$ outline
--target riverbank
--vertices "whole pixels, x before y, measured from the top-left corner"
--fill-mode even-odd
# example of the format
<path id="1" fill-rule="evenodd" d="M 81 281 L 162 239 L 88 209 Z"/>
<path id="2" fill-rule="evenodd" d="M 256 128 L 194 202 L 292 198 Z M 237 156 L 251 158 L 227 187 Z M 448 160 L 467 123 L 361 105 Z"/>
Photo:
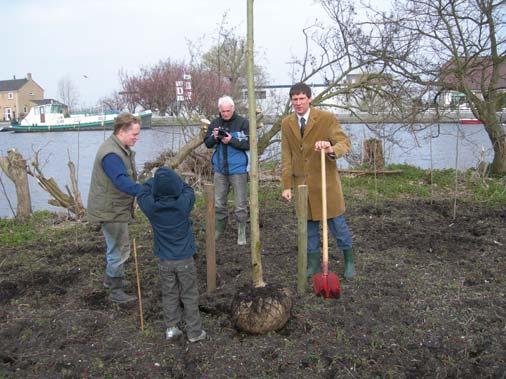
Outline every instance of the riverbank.
<path id="1" fill-rule="evenodd" d="M 352 114 L 348 113 L 335 113 L 342 124 L 362 124 L 366 123 L 373 124 L 387 124 L 410 123 L 446 124 L 455 123 L 459 123 L 461 119 L 474 119 L 474 115 L 470 111 L 450 112 L 439 114 L 433 111 L 427 111 L 409 120 L 379 113 L 375 114 L 365 113 Z M 163 116 L 152 117 L 152 126 L 178 126 L 187 125 L 200 126 L 199 121 L 183 120 L 175 117 Z M 277 121 L 277 117 L 266 115 L 261 121 L 266 124 L 271 124 Z"/>
<path id="2" fill-rule="evenodd" d="M 68 220 L 62 216 L 42 211 L 25 224 L 0 219 L 1 242 L 0 261 L 0 376 L 29 378 L 42 377 L 208 377 L 217 378 L 240 377 L 382 377 L 503 377 L 506 373 L 506 280 L 504 274 L 506 270 L 506 201 L 504 197 L 504 182 L 493 180 L 483 185 L 471 174 L 459 178 L 456 213 L 454 218 L 454 174 L 445 171 L 434 173 L 432 186 L 428 184 L 428 172 L 405 168 L 402 175 L 342 178 L 347 204 L 347 219 L 353 235 L 357 276 L 352 282 L 342 282 L 342 297 L 338 300 L 325 301 L 314 296 L 308 285 L 307 292 L 293 297 L 294 304 L 291 317 L 284 329 L 267 335 L 253 336 L 237 332 L 229 317 L 229 306 L 235 290 L 251 282 L 250 246 L 235 246 L 236 229 L 233 221 L 217 245 L 218 289 L 212 294 L 206 294 L 205 207 L 201 197 L 192 215 L 198 251 L 196 262 L 199 279 L 200 308 L 209 340 L 191 345 L 183 339 L 169 344 L 165 339 L 156 261 L 152 253 L 152 235 L 146 219 L 140 213 L 131 228 L 131 237 L 136 239 L 143 300 L 145 331 L 139 332 L 138 306 L 116 306 L 110 303 L 102 286 L 104 241 L 99 229 L 90 224 Z M 288 287 L 295 293 L 297 244 L 295 211 L 281 200 L 279 186 L 263 185 L 260 190 L 260 226 L 262 263 L 266 282 Z M 344 266 L 333 239 L 329 242 L 330 270 L 341 275 Z M 135 268 L 131 257 L 127 263 L 128 292 L 135 292 Z"/>

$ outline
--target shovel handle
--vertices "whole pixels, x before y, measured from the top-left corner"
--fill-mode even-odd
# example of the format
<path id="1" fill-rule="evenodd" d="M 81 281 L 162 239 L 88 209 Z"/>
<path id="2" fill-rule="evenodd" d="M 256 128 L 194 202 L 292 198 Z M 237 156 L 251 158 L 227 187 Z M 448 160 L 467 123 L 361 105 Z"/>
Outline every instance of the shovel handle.
<path id="1" fill-rule="evenodd" d="M 321 170 L 322 192 L 322 218 L 323 240 L 323 248 L 322 267 L 323 275 L 328 275 L 328 239 L 327 216 L 327 204 L 326 181 L 326 171 L 325 162 L 326 158 L 324 149 L 321 149 Z"/>

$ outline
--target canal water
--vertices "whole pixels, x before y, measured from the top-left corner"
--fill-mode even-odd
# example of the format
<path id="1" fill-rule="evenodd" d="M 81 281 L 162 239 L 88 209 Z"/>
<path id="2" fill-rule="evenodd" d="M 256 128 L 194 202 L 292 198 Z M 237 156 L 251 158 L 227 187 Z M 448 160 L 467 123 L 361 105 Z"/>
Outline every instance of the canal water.
<path id="1" fill-rule="evenodd" d="M 362 141 L 367 138 L 379 137 L 383 142 L 386 163 L 405 163 L 424 168 L 444 169 L 456 167 L 456 157 L 458 156 L 457 168 L 462 170 L 474 167 L 482 160 L 492 161 L 493 153 L 489 139 L 482 125 L 468 125 L 446 124 L 427 126 L 414 133 L 394 124 L 385 125 L 380 131 L 379 135 L 363 124 L 346 124 L 342 126 L 353 141 L 353 153 L 348 160 L 342 159 L 338 160 L 338 166 L 346 168 L 360 160 Z M 111 131 L 86 131 L 82 132 L 17 133 L 4 132 L 0 134 L 0 156 L 6 156 L 8 148 L 16 148 L 29 163 L 33 159 L 35 151 L 39 151 L 39 162 L 45 176 L 54 178 L 61 188 L 70 183 L 67 163 L 70 158 L 76 165 L 79 189 L 86 207 L 86 202 L 94 157 L 100 144 L 110 135 Z M 163 126 L 141 131 L 140 139 L 134 147 L 136 154 L 136 163 L 140 172 L 145 162 L 155 158 L 166 149 L 176 150 L 185 143 L 193 129 L 184 130 L 176 126 Z M 16 208 L 16 198 L 14 185 L 0 169 L 0 217 L 13 217 L 9 202 Z M 49 194 L 43 191 L 33 178 L 29 177 L 33 210 L 63 210 L 48 205 Z M 279 159 L 279 143 L 267 150 L 261 159 Z"/>

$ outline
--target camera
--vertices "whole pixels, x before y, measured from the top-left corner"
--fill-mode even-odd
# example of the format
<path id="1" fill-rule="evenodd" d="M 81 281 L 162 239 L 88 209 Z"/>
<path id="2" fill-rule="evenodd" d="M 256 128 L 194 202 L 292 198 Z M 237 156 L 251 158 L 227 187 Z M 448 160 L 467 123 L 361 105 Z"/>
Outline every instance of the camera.
<path id="1" fill-rule="evenodd" d="M 227 128 L 223 127 L 219 127 L 218 130 L 218 138 L 221 139 L 225 137 L 227 137 L 227 133 L 229 133 L 229 130 Z"/>

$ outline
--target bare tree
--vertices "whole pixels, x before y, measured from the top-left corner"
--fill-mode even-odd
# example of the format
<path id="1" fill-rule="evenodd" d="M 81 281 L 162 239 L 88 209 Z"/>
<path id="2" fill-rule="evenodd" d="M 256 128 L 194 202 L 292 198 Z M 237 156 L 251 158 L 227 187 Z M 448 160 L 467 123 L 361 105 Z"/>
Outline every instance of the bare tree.
<path id="1" fill-rule="evenodd" d="M 454 91 L 463 95 L 476 118 L 481 119 L 493 147 L 494 155 L 491 167 L 494 174 L 506 175 L 506 136 L 498 112 L 504 102 L 506 77 L 506 27 L 506 2 L 502 0 L 399 0 L 394 2 L 392 12 L 388 14 L 373 10 L 368 27 L 373 30 L 378 38 L 383 37 L 386 30 L 394 31 L 389 34 L 390 43 L 384 46 L 383 50 L 377 52 L 377 56 L 383 60 L 388 71 L 423 92 L 432 91 L 438 93 L 446 91 Z M 326 0 L 321 2 L 329 8 L 337 6 L 337 0 Z"/>
<path id="2" fill-rule="evenodd" d="M 74 83 L 68 75 L 63 77 L 58 81 L 57 86 L 57 91 L 59 100 L 63 103 L 68 106 L 70 113 L 78 105 L 79 97 L 79 93 Z"/>
<path id="3" fill-rule="evenodd" d="M 120 80 L 122 85 L 122 89 L 121 93 L 127 96 L 130 103 L 141 105 L 144 109 L 158 110 L 161 114 L 170 113 L 177 113 L 176 102 L 175 82 L 181 79 L 186 67 L 183 63 L 173 62 L 168 59 L 153 66 L 147 67 L 141 67 L 139 73 L 132 75 L 122 72 L 120 74 Z"/>
<path id="4" fill-rule="evenodd" d="M 246 58 L 247 50 L 246 42 L 245 38 L 238 35 L 235 27 L 228 26 L 227 15 L 225 12 L 216 32 L 216 43 L 207 51 L 202 54 L 200 61 L 204 68 L 217 74 L 219 83 L 227 87 L 220 88 L 221 95 L 231 90 L 230 95 L 236 99 L 239 106 L 242 104 L 243 96 L 243 91 L 246 87 L 247 79 L 247 62 Z M 259 65 L 255 63 L 254 72 L 256 86 L 265 83 L 266 77 L 264 69 Z"/>
<path id="5" fill-rule="evenodd" d="M 385 74 L 386 65 L 382 59 L 376 52 L 385 50 L 389 40 L 374 38 L 375 31 L 361 24 L 358 16 L 355 11 L 354 1 L 343 1 L 322 1 L 323 6 L 331 21 L 330 26 L 326 27 L 324 23 L 318 22 L 303 29 L 305 52 L 304 56 L 291 60 L 294 67 L 294 81 L 300 81 L 308 83 L 317 82 L 323 82 L 328 85 L 312 99 L 312 105 L 330 108 L 341 108 L 359 116 L 360 102 L 350 102 L 351 97 L 357 96 L 357 90 L 362 90 L 388 101 L 390 109 L 399 104 L 401 89 L 394 90 L 394 84 Z M 289 98 L 287 100 L 282 114 L 270 127 L 266 127 L 259 139 L 259 156 L 271 144 L 278 141 L 274 138 L 279 132 L 282 118 L 291 111 Z M 357 81 L 350 80 L 350 76 L 359 74 L 361 79 Z M 384 111 L 389 109 L 385 106 Z"/>
<path id="6" fill-rule="evenodd" d="M 101 98 L 98 102 L 98 104 L 103 110 L 108 111 L 123 111 L 127 106 L 127 96 L 120 94 L 115 90 L 110 96 Z"/>

